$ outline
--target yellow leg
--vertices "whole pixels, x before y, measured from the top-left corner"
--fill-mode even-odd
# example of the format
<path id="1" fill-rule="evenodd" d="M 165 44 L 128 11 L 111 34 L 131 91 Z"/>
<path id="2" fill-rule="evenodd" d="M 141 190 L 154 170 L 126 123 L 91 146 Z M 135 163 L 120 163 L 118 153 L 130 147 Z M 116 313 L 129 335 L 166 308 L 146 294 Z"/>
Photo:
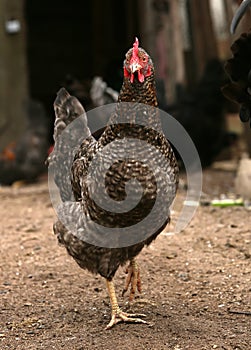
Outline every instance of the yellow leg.
<path id="1" fill-rule="evenodd" d="M 132 259 L 129 264 L 129 265 L 126 270 L 127 276 L 124 289 L 123 288 L 122 296 L 126 293 L 130 284 L 131 284 L 130 294 L 129 297 L 129 301 L 131 301 L 135 298 L 134 297 L 137 289 L 140 294 L 141 292 L 141 287 L 140 270 L 138 265 L 135 259 Z"/>
<path id="2" fill-rule="evenodd" d="M 109 329 L 116 324 L 120 322 L 139 323 L 143 323 L 147 324 L 147 322 L 137 317 L 145 317 L 145 315 L 143 314 L 129 314 L 124 312 L 119 308 L 116 295 L 114 286 L 113 281 L 106 280 L 106 283 L 111 303 L 112 313 L 111 319 L 109 323 L 106 327 L 106 329 Z"/>

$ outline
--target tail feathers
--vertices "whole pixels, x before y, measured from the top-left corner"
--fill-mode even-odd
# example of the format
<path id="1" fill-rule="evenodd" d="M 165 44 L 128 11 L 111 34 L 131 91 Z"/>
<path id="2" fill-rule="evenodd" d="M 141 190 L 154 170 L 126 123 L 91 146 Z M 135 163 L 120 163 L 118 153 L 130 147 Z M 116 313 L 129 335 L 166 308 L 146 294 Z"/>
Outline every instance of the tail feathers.
<path id="1" fill-rule="evenodd" d="M 83 107 L 76 97 L 72 96 L 62 87 L 58 92 L 54 104 L 55 118 L 54 129 L 54 133 L 53 137 L 55 142 L 53 150 L 47 159 L 46 164 L 49 167 L 51 176 L 53 176 L 55 184 L 57 185 L 62 200 L 65 201 L 73 200 L 73 195 L 71 183 L 71 169 L 76 150 L 83 141 L 91 136 L 90 130 L 87 124 L 87 116 Z"/>
<path id="2" fill-rule="evenodd" d="M 72 157 L 74 148 L 78 145 L 79 140 L 90 137 L 91 136 L 91 132 L 88 126 L 87 120 L 87 116 L 83 107 L 79 101 L 76 97 L 72 96 L 62 87 L 58 92 L 56 98 L 54 102 L 55 120 L 54 125 L 54 132 L 53 136 L 55 144 L 53 150 L 50 154 L 46 161 L 47 166 L 55 164 L 63 159 L 69 161 Z M 68 125 L 75 121 L 72 127 L 67 128 Z M 64 136 L 62 134 L 65 129 Z"/>
<path id="3" fill-rule="evenodd" d="M 54 127 L 54 133 L 53 137 L 55 142 L 64 129 L 73 121 L 77 118 L 82 115 L 86 116 L 84 108 L 76 97 L 70 95 L 65 88 L 61 88 L 58 92 L 56 98 L 54 102 L 55 120 Z"/>

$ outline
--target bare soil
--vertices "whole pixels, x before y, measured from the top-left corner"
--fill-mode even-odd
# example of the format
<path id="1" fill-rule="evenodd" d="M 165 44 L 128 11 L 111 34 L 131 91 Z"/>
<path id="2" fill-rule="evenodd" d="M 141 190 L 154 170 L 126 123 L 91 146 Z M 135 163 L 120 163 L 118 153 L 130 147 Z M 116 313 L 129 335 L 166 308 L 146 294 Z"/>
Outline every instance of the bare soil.
<path id="1" fill-rule="evenodd" d="M 28 185 L 17 188 L 0 188 L 0 206 L 1 216 L 0 239 L 0 265 L 1 269 L 0 284 L 0 349 L 72 349 L 76 350 L 93 349 L 136 349 L 205 350 L 203 349 L 251 350 L 251 221 L 250 212 L 244 207 L 235 207 L 221 208 L 201 205 L 189 226 L 182 233 L 171 235 L 166 231 L 148 248 L 143 250 L 138 258 L 141 268 L 143 291 L 132 304 L 128 304 L 128 296 L 121 297 L 125 276 L 123 267 L 115 275 L 115 282 L 120 304 L 123 309 L 146 314 L 146 320 L 151 324 L 119 324 L 106 332 L 105 327 L 110 318 L 110 307 L 104 281 L 100 276 L 94 276 L 78 267 L 77 265 L 58 244 L 52 232 L 52 225 L 56 217 L 49 198 L 46 179 L 34 185 Z M 211 170 L 204 171 L 203 190 L 208 198 L 233 191 L 234 172 Z"/>

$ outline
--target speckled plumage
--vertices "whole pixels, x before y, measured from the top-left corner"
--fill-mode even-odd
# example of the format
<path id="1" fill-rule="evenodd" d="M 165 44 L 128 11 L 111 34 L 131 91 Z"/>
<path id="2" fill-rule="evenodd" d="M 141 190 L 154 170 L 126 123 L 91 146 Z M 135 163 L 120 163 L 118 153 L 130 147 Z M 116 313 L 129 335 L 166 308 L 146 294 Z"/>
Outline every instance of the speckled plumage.
<path id="1" fill-rule="evenodd" d="M 147 72 L 144 82 L 139 82 L 135 76 L 133 84 L 129 77 L 125 77 L 115 112 L 111 116 L 109 123 L 98 138 L 91 135 L 87 126 L 85 131 L 87 136 L 75 153 L 71 169 L 71 180 L 75 201 L 70 203 L 71 197 L 64 189 L 64 181 L 55 183 L 60 187 L 62 201 L 69 204 L 61 208 L 64 215 L 68 216 L 72 219 L 76 213 L 76 208 L 89 216 L 93 221 L 98 222 L 101 227 L 119 228 L 134 224 L 141 221 L 147 213 L 151 211 L 157 195 L 161 195 L 166 198 L 169 204 L 164 208 L 165 220 L 155 232 L 138 243 L 120 248 L 106 248 L 90 244 L 72 234 L 59 220 L 54 224 L 54 231 L 60 243 L 64 245 L 69 253 L 81 267 L 111 280 L 119 266 L 124 264 L 139 254 L 143 247 L 151 243 L 163 229 L 169 221 L 169 206 L 175 197 L 178 181 L 178 169 L 174 154 L 168 142 L 161 131 L 161 126 L 157 110 L 157 102 L 154 78 L 154 69 L 150 58 L 151 72 Z M 105 180 L 106 189 L 110 197 L 116 202 L 126 199 L 125 185 L 130 179 L 137 178 L 143 189 L 143 195 L 137 206 L 128 212 L 115 214 L 104 209 L 93 200 L 88 192 L 93 184 L 87 181 L 87 174 L 94 157 L 102 157 L 102 160 L 109 162 L 113 154 L 117 154 L 117 160 L 113 162 L 106 175 Z M 79 102 L 74 98 L 70 97 L 65 90 L 61 89 L 54 104 L 56 116 L 55 129 L 61 124 L 60 120 L 66 121 L 68 116 L 74 114 L 75 107 L 79 107 Z M 121 148 L 135 148 L 135 152 L 143 162 L 128 158 L 124 159 L 120 158 L 119 149 L 116 143 L 113 147 L 114 141 L 121 143 Z M 152 164 L 153 158 L 157 155 L 151 150 L 156 147 L 159 151 L 159 159 L 153 159 L 161 164 L 162 156 L 165 160 L 164 164 L 159 166 L 163 168 L 154 176 L 148 164 Z M 84 231 L 83 236 L 93 229 L 87 220 L 84 224 L 76 214 L 76 225 Z M 142 107 L 137 104 L 125 106 L 124 102 L 135 102 L 145 104 L 154 108 L 148 108 L 142 118 Z M 162 180 L 161 171 L 167 173 L 171 184 L 170 188 L 166 188 L 166 184 Z M 145 141 L 152 147 L 146 152 L 144 147 L 138 145 L 137 140 Z M 157 226 L 159 220 L 163 215 L 163 206 L 155 218 Z M 104 156 L 102 152 L 108 144 L 111 152 Z M 127 146 L 125 141 L 131 139 L 131 144 Z M 139 54 L 145 53 L 144 49 L 139 49 Z M 94 170 L 98 174 L 102 171 L 98 168 Z M 98 236 L 103 237 L 101 229 Z M 77 108 L 75 115 L 83 113 L 79 113 Z M 138 195 L 136 187 L 134 195 Z M 94 236 L 97 232 L 91 232 Z M 130 49 L 126 57 L 130 54 Z M 70 98 L 72 103 L 68 103 Z M 65 108 L 66 103 L 69 108 Z M 55 135 L 59 134 L 55 130 Z"/>

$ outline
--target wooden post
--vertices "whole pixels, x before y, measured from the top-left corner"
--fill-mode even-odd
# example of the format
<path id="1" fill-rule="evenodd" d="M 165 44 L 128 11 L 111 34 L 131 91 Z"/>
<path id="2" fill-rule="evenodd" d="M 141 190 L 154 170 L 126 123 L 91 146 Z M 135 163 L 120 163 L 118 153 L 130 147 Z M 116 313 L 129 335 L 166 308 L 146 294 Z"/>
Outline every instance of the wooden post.
<path id="1" fill-rule="evenodd" d="M 190 18 L 193 46 L 195 65 L 197 68 L 197 76 L 195 80 L 197 80 L 203 71 L 206 63 L 210 59 L 218 57 L 217 44 L 214 31 L 211 17 L 210 6 L 209 0 L 188 0 L 188 4 L 190 12 Z"/>
<path id="2" fill-rule="evenodd" d="M 155 64 L 156 78 L 164 83 L 166 92 L 166 98 L 168 103 L 175 101 L 177 84 L 184 83 L 185 77 L 185 72 L 183 52 L 183 47 L 181 29 L 181 23 L 179 1 L 168 1 L 165 6 L 164 2 L 145 0 L 139 0 L 140 25 L 141 24 L 140 28 L 142 39 L 142 45 L 150 52 Z"/>
<path id="3" fill-rule="evenodd" d="M 28 96 L 27 81 L 26 52 L 26 38 L 24 18 L 24 1 L 8 0 L 0 0 L 0 20 L 1 18 L 0 35 L 1 50 L 0 61 L 0 151 L 10 142 L 16 140 L 21 134 L 25 127 L 26 114 L 25 109 L 25 102 Z M 20 32 L 17 27 L 17 32 L 10 33 L 6 28 L 7 22 L 14 19 L 20 23 Z"/>
<path id="4" fill-rule="evenodd" d="M 230 33 L 230 27 L 233 16 L 233 0 L 224 0 L 224 6 L 226 14 L 228 28 L 229 30 L 229 35 Z"/>
<path id="5" fill-rule="evenodd" d="M 183 40 L 182 33 L 181 10 L 180 6 L 179 1 L 170 1 L 170 9 L 169 20 L 165 22 L 165 42 L 168 43 L 168 49 L 166 53 L 166 57 L 168 64 L 168 73 L 165 80 L 167 89 L 167 101 L 170 103 L 176 100 L 177 85 L 185 85 L 185 69 Z"/>
<path id="6" fill-rule="evenodd" d="M 182 22 L 180 14 L 180 10 L 179 1 L 171 1 L 170 3 L 170 7 L 173 29 L 173 58 L 174 56 L 173 65 L 174 69 L 175 67 L 176 83 L 183 84 L 185 83 L 185 71 L 184 52 L 182 32 Z M 169 35 L 169 39 L 170 41 L 170 37 Z"/>
<path id="7" fill-rule="evenodd" d="M 156 33 L 154 20 L 153 1 L 151 0 L 138 0 L 138 7 L 139 25 L 141 37 L 141 44 L 147 51 L 151 53 L 151 56 L 155 62 L 156 55 L 155 57 L 155 47 L 156 43 L 155 39 Z"/>

